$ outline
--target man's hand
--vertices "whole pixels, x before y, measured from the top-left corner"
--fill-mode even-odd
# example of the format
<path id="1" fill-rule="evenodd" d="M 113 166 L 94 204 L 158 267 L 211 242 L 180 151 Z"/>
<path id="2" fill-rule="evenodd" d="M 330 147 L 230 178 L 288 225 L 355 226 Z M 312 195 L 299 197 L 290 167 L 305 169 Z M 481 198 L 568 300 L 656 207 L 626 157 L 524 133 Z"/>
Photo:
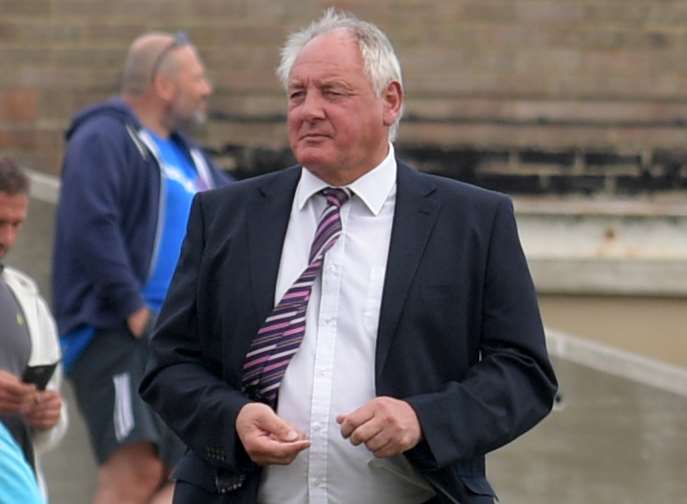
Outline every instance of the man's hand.
<path id="1" fill-rule="evenodd" d="M 151 315 L 150 310 L 146 307 L 142 307 L 132 314 L 127 318 L 127 322 L 129 329 L 133 335 L 137 338 L 141 338 L 144 334 L 146 328 L 149 322 Z"/>
<path id="2" fill-rule="evenodd" d="M 22 413 L 28 410 L 34 402 L 37 395 L 37 390 L 35 385 L 21 382 L 19 378 L 6 370 L 0 370 L 0 414 L 11 414 Z"/>
<path id="3" fill-rule="evenodd" d="M 29 410 L 25 412 L 24 417 L 27 423 L 32 427 L 36 429 L 43 430 L 49 429 L 55 426 L 58 422 L 60 418 L 62 403 L 61 395 L 57 391 L 51 390 L 38 392 L 35 400 Z"/>
<path id="4" fill-rule="evenodd" d="M 342 436 L 350 440 L 352 444 L 356 446 L 362 443 L 378 458 L 384 458 L 398 455 L 416 446 L 422 438 L 421 426 L 414 410 L 407 402 L 389 397 L 377 397 L 351 413 L 337 416 L 337 421 L 340 425 Z"/>
<path id="5" fill-rule="evenodd" d="M 290 464 L 300 452 L 310 446 L 310 441 L 306 439 L 304 434 L 299 433 L 287 422 L 281 418 L 267 405 L 260 403 L 249 403 L 242 407 L 236 419 L 236 430 L 245 450 L 253 462 L 259 465 L 277 464 L 282 465 Z"/>

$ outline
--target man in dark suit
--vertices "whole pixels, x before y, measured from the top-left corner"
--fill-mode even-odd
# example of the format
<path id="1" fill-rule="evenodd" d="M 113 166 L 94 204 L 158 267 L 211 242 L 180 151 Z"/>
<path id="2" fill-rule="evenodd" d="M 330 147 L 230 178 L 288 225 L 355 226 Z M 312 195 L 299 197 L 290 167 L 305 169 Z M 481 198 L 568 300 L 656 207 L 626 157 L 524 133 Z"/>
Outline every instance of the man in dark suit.
<path id="1" fill-rule="evenodd" d="M 547 354 L 534 289 L 519 242 L 511 203 L 507 197 L 458 182 L 422 174 L 396 160 L 392 143 L 402 111 L 403 97 L 400 66 L 388 39 L 377 27 L 331 9 L 308 28 L 288 38 L 278 72 L 288 93 L 288 137 L 299 166 L 199 195 L 194 202 L 182 255 L 152 342 L 153 356 L 140 392 L 190 448 L 176 471 L 175 502 L 304 503 L 493 503 L 494 493 L 485 477 L 484 456 L 531 428 L 550 410 L 557 385 Z"/>

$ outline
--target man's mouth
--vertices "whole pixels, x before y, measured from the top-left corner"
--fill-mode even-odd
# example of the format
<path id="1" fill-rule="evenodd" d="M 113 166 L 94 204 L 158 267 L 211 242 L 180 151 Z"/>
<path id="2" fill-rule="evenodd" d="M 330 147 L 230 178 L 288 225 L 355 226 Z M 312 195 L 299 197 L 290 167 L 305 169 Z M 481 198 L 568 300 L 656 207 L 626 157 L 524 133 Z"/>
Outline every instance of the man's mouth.
<path id="1" fill-rule="evenodd" d="M 301 136 L 301 140 L 309 140 L 314 139 L 314 140 L 326 138 L 330 138 L 328 137 L 330 136 L 323 133 L 308 133 Z"/>

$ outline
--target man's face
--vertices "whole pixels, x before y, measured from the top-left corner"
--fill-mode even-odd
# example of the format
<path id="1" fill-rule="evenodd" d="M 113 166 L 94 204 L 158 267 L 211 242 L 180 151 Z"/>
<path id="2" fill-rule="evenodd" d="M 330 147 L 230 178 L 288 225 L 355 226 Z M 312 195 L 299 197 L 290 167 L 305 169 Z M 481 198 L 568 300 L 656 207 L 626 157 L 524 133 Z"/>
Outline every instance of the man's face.
<path id="1" fill-rule="evenodd" d="M 28 196 L 25 194 L 19 194 L 11 195 L 0 191 L 0 257 L 4 257 L 16 241 L 20 229 L 26 218 L 28 207 Z"/>
<path id="2" fill-rule="evenodd" d="M 177 60 L 177 71 L 171 79 L 173 87 L 170 104 L 170 117 L 173 128 L 186 125 L 198 125 L 205 122 L 207 115 L 207 101 L 213 90 L 207 78 L 204 67 L 193 47 L 187 45 L 177 49 L 174 55 Z"/>
<path id="3" fill-rule="evenodd" d="M 388 153 L 388 130 L 399 112 L 402 97 L 399 83 L 391 83 L 381 96 L 377 96 L 364 70 L 362 57 L 356 43 L 347 32 L 339 30 L 315 38 L 304 47 L 296 59 L 290 73 L 288 83 L 288 108 L 287 123 L 290 146 L 298 162 L 329 183 L 340 185 L 351 182 L 379 164 Z"/>

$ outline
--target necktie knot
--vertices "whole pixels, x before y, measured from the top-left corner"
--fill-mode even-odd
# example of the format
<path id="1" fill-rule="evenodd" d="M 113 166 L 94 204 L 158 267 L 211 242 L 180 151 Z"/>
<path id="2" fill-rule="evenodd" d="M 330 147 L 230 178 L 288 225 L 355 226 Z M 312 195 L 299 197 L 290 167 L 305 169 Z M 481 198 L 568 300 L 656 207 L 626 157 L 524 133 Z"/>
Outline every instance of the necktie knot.
<path id="1" fill-rule="evenodd" d="M 340 208 L 344 203 L 350 199 L 351 195 L 351 190 L 347 188 L 340 188 L 328 187 L 321 190 L 321 194 L 326 198 L 328 205 L 332 205 Z"/>

